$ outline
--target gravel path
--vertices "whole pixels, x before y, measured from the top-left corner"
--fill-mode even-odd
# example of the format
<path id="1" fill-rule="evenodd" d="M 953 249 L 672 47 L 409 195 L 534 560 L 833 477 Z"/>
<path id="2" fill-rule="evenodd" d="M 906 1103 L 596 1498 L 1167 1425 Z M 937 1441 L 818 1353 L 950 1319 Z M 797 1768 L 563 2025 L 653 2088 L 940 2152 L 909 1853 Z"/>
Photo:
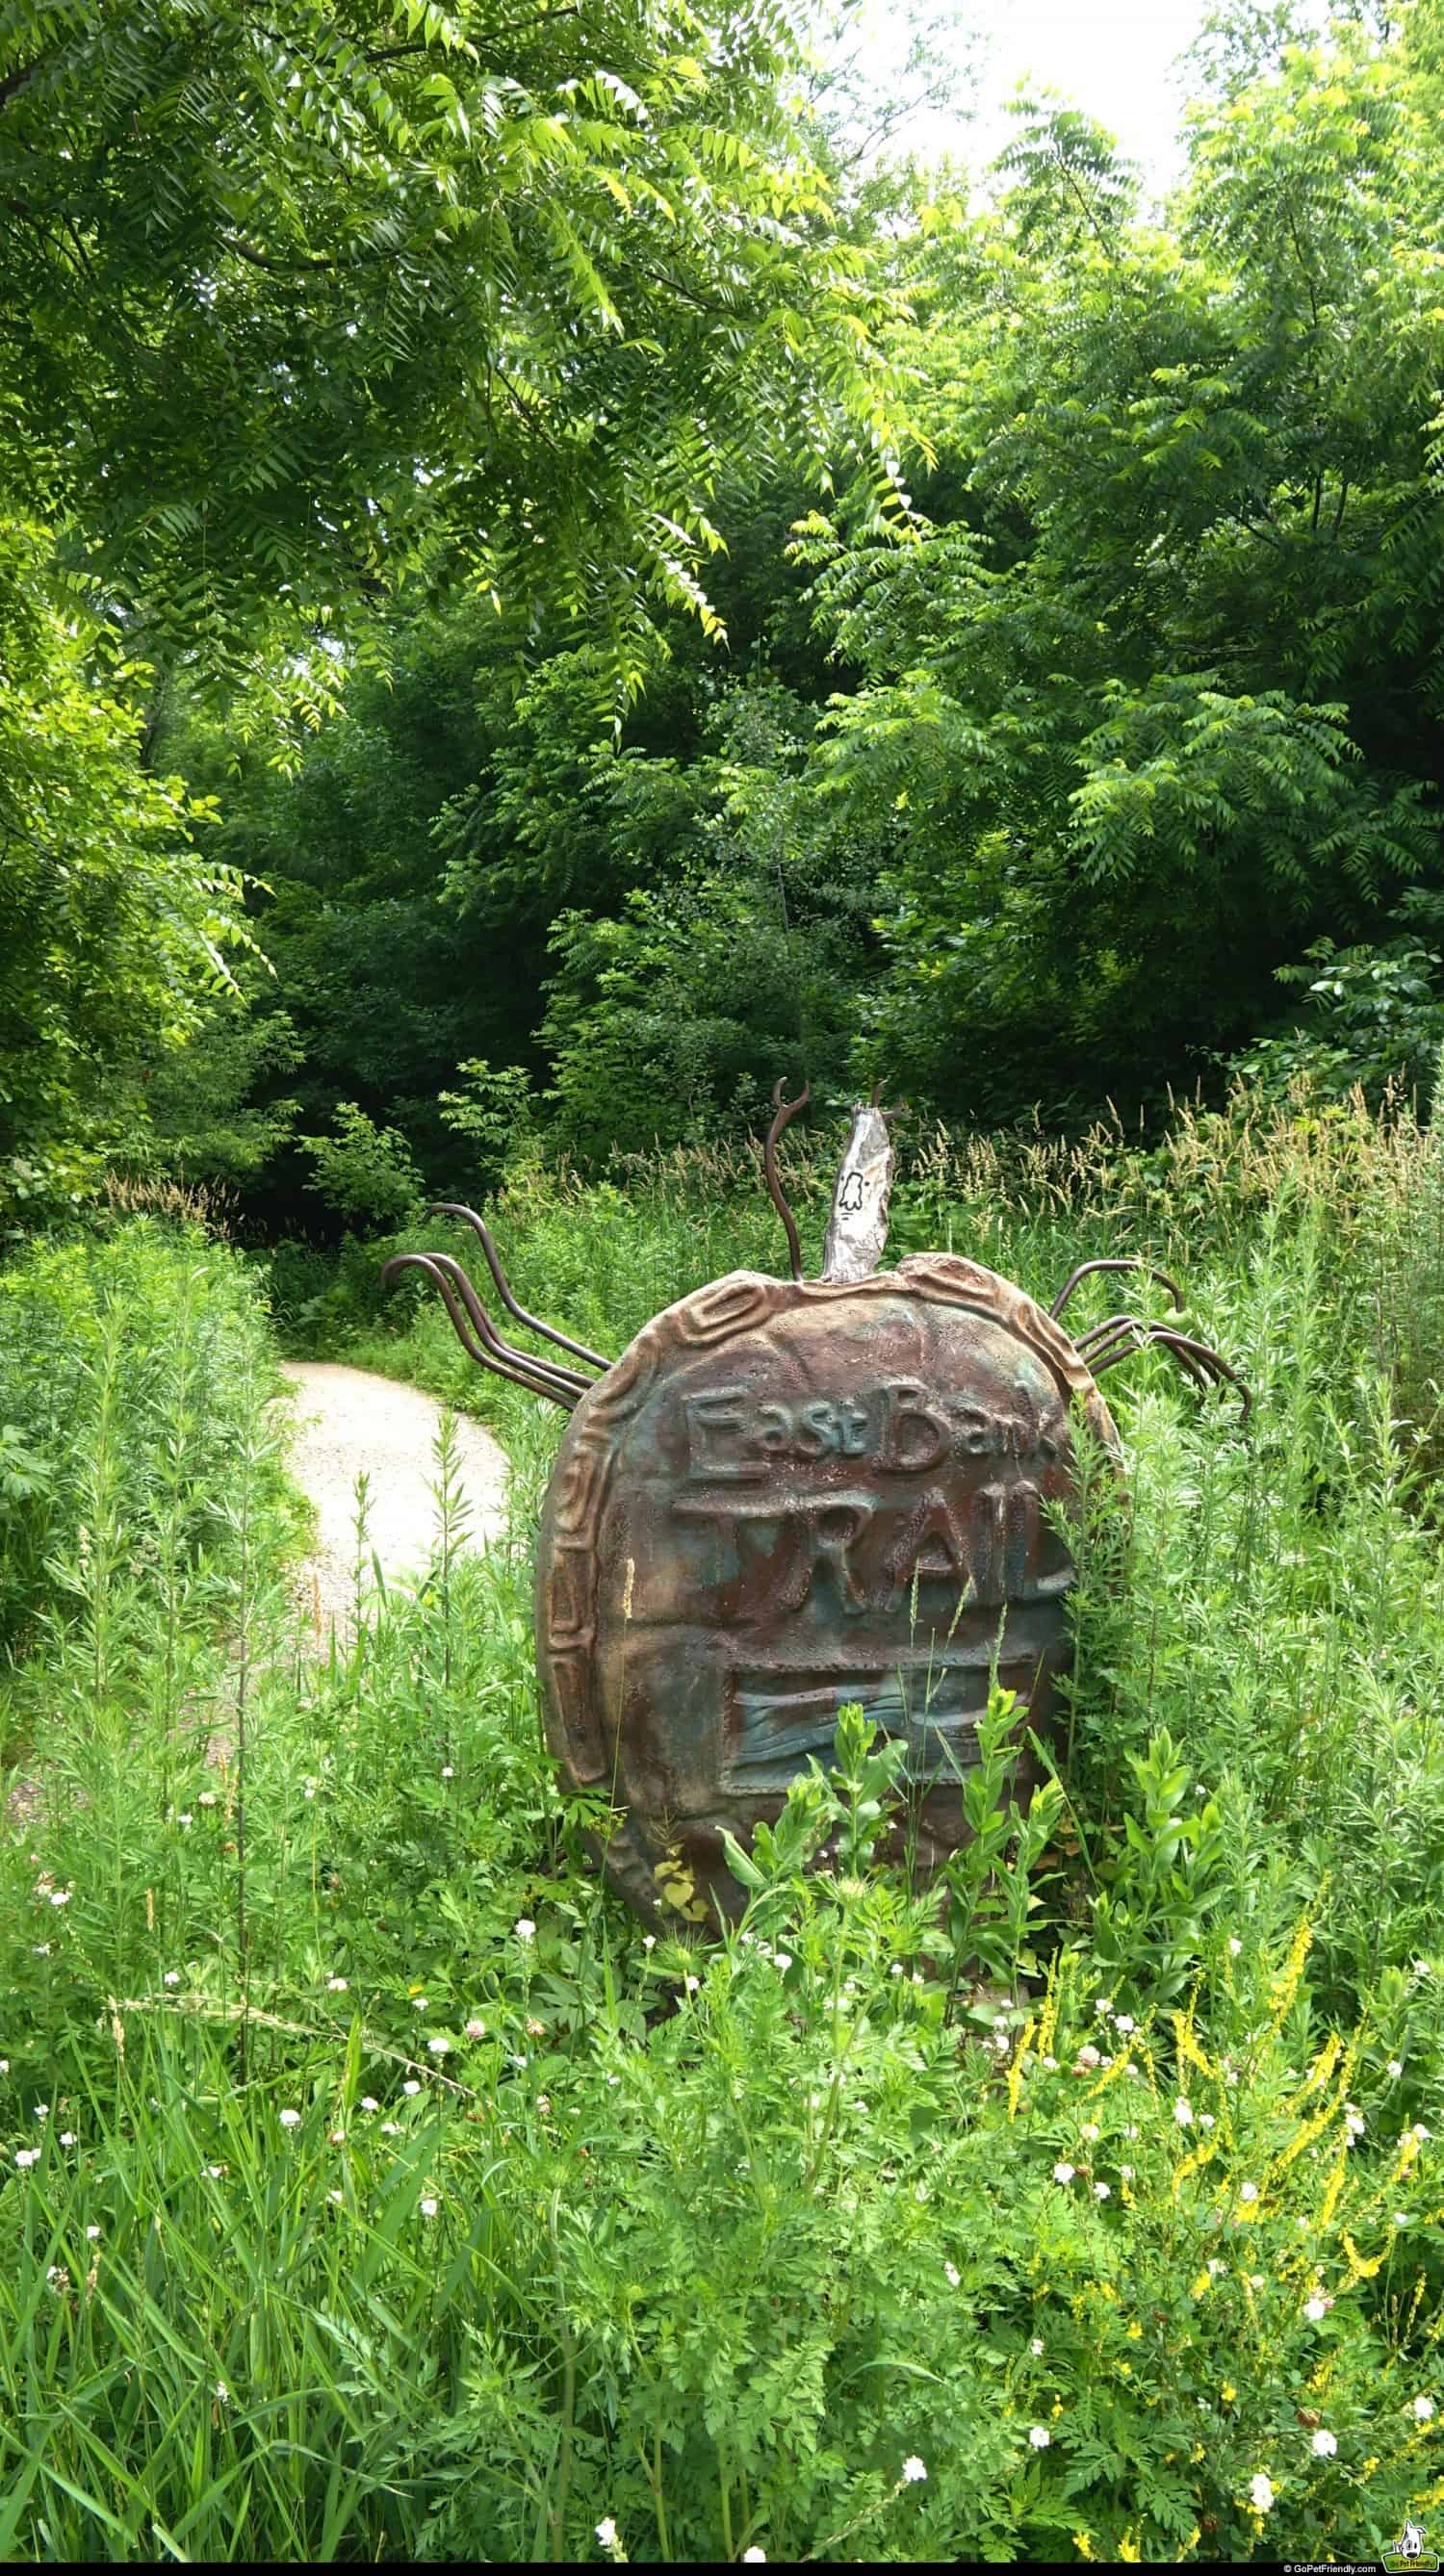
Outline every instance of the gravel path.
<path id="1" fill-rule="evenodd" d="M 318 1548 L 306 1577 L 312 1586 L 318 1636 L 323 1641 L 334 1618 L 339 1635 L 349 1627 L 354 1598 L 355 1480 L 363 1469 L 369 1477 L 369 1539 L 387 1576 L 414 1571 L 426 1562 L 435 1533 L 433 1444 L 442 1407 L 421 1391 L 375 1374 L 336 1364 L 286 1361 L 283 1372 L 297 1391 L 291 1471 L 317 1508 Z M 470 1507 L 469 1544 L 479 1546 L 504 1527 L 507 1465 L 504 1451 L 490 1433 L 458 1414 L 457 1440 L 463 1487 Z"/>

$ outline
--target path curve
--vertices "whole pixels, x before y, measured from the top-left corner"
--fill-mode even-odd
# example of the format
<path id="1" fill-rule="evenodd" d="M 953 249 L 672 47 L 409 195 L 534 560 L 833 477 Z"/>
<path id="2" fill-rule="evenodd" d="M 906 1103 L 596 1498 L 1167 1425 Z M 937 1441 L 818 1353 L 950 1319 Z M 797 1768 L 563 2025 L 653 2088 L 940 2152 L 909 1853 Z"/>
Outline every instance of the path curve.
<path id="1" fill-rule="evenodd" d="M 341 1364 L 286 1361 L 282 1371 L 296 1392 L 289 1468 L 317 1510 L 317 1547 L 304 1575 L 320 1640 L 335 1620 L 338 1634 L 350 1627 L 354 1598 L 356 1478 L 364 1470 L 368 1476 L 368 1537 L 388 1578 L 419 1570 L 430 1555 L 436 1533 L 434 1440 L 442 1409 L 434 1399 L 409 1385 Z M 461 1482 L 470 1510 L 468 1544 L 477 1548 L 506 1527 L 506 1454 L 492 1435 L 459 1413 L 455 1422 Z"/>

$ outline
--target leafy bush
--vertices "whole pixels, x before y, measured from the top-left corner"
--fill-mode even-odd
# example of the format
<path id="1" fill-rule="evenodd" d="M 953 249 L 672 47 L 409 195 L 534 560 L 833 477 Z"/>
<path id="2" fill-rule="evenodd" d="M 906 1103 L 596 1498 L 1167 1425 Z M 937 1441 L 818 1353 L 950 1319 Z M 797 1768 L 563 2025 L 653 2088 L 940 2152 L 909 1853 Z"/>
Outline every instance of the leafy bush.
<path id="1" fill-rule="evenodd" d="M 185 1567 L 223 1570 L 229 1553 L 226 1499 L 234 1457 L 252 1410 L 278 1383 L 257 1282 L 197 1227 L 140 1220 L 101 1237 L 32 1246 L 0 1271 L 0 1648 L 15 1656 L 42 1617 L 63 1620 L 83 1588 L 83 1568 L 99 1546 L 111 1546 L 142 1600 L 153 1604 Z M 269 1490 L 272 1509 L 281 1491 L 278 1474 Z"/>

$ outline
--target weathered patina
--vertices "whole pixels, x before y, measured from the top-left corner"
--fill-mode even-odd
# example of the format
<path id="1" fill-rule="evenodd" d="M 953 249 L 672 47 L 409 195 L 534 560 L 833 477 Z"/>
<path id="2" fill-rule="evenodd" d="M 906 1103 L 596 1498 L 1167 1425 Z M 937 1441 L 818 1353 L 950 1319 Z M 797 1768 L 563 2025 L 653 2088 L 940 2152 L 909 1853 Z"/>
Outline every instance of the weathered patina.
<path id="1" fill-rule="evenodd" d="M 660 1313 L 572 1414 L 544 1507 L 537 1577 L 537 1639 L 549 1742 L 571 1783 L 605 1793 L 625 1818 L 607 1844 L 607 1868 L 635 1906 L 735 1910 L 742 1894 L 727 1872 L 722 1836 L 777 1816 L 792 1778 L 831 1749 L 839 1706 L 856 1701 L 887 1734 L 906 1738 L 916 1865 L 928 1872 L 964 1837 L 959 1782 L 971 1762 L 992 1668 L 1020 1697 L 1019 1725 L 1045 1726 L 1054 1678 L 1067 1655 L 1064 1602 L 1074 1568 L 1048 1506 L 1070 1504 L 1075 1486 L 1069 1405 L 1080 1400 L 1097 1440 L 1116 1451 L 1112 1419 L 1066 1334 L 1023 1292 L 966 1259 L 929 1255 L 859 1281 L 787 1283 L 742 1271 Z"/>
<path id="2" fill-rule="evenodd" d="M 924 1254 L 881 1272 L 893 1167 L 888 1111 L 858 1103 L 834 1192 L 821 1280 L 804 1280 L 798 1231 L 781 1185 L 776 1146 L 810 1094 L 786 1102 L 778 1084 L 763 1170 L 789 1244 L 790 1281 L 738 1271 L 658 1313 L 614 1363 L 529 1313 L 512 1294 L 486 1225 L 465 1206 L 436 1209 L 473 1230 L 508 1316 L 551 1346 L 548 1356 L 501 1339 L 465 1270 L 445 1253 L 398 1255 L 382 1279 L 415 1267 L 435 1282 L 463 1344 L 481 1365 L 544 1396 L 570 1413 L 543 1510 L 536 1587 L 537 1652 L 550 1748 L 574 1788 L 602 1793 L 618 1821 L 600 1839 L 610 1876 L 646 1917 L 672 1907 L 694 1922 L 741 1909 L 722 1842 L 778 1815 L 791 1781 L 832 1747 L 839 1707 L 853 1702 L 906 1747 L 907 1841 L 915 1869 L 927 1874 L 967 1837 L 960 1794 L 993 1674 L 1017 1695 L 1017 1735 L 1044 1734 L 1067 1649 L 1065 1598 L 1075 1575 L 1068 1534 L 1076 1503 L 1075 1420 L 1116 1463 L 1119 1442 L 1096 1378 L 1147 1342 L 1166 1348 L 1199 1389 L 1240 1380 L 1215 1350 L 1167 1322 L 1121 1311 L 1072 1340 L 1058 1319 L 1085 1277 L 1100 1272 L 1151 1276 L 1182 1306 L 1177 1283 L 1132 1256 L 1086 1262 L 1073 1272 L 1049 1311 L 993 1272 L 954 1255 Z"/>

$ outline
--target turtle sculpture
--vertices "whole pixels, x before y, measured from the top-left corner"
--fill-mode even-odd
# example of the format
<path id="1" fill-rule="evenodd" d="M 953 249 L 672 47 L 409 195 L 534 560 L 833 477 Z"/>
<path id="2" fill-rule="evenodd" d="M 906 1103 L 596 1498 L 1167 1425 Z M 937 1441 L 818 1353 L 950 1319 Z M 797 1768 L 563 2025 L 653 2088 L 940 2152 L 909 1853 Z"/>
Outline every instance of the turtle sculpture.
<path id="1" fill-rule="evenodd" d="M 739 1912 L 743 1894 L 727 1868 L 723 1838 L 777 1817 L 792 1779 L 831 1749 L 840 1705 L 856 1702 L 886 1734 L 906 1739 L 907 1845 L 924 1876 L 967 1838 L 959 1790 L 994 1676 L 1018 1695 L 1017 1733 L 1042 1729 L 1069 1648 L 1064 1599 L 1076 1573 L 1066 1531 L 1078 1508 L 1074 1423 L 1081 1413 L 1105 1457 L 1118 1461 L 1119 1441 L 1097 1379 L 1145 1343 L 1165 1347 L 1198 1386 L 1240 1379 L 1216 1352 L 1168 1323 L 1116 1312 L 1073 1341 L 1060 1318 L 1088 1274 L 1143 1272 L 1183 1304 L 1176 1282 L 1132 1257 L 1080 1263 L 1046 1311 L 1020 1288 L 967 1258 L 929 1252 L 882 1270 L 893 1162 L 888 1110 L 858 1105 L 835 1187 L 820 1279 L 804 1279 L 797 1230 L 777 1173 L 777 1140 L 810 1095 L 786 1102 L 779 1083 L 764 1158 L 767 1185 L 788 1237 L 790 1278 L 734 1271 L 664 1308 L 613 1362 L 524 1310 L 511 1291 L 487 1226 L 471 1208 L 449 1203 L 428 1211 L 471 1228 L 508 1317 L 549 1347 L 545 1356 L 502 1339 L 462 1266 L 445 1252 L 405 1253 L 385 1264 L 384 1283 L 413 1267 L 436 1283 L 461 1342 L 479 1364 L 556 1402 L 569 1413 L 543 1508 L 535 1596 L 536 1644 L 549 1745 L 569 1783 L 606 1798 L 616 1821 L 599 1840 L 610 1877 L 644 1918 L 671 1906 L 692 1921 Z"/>

